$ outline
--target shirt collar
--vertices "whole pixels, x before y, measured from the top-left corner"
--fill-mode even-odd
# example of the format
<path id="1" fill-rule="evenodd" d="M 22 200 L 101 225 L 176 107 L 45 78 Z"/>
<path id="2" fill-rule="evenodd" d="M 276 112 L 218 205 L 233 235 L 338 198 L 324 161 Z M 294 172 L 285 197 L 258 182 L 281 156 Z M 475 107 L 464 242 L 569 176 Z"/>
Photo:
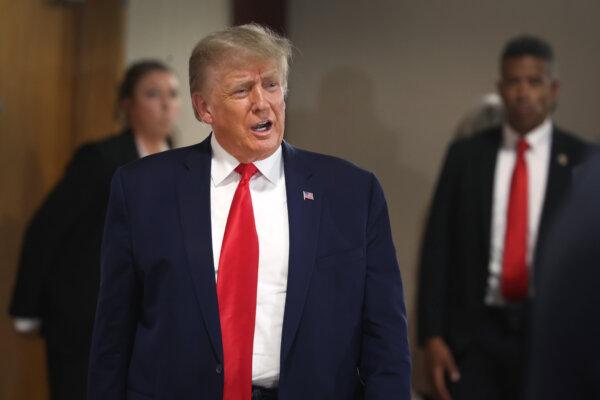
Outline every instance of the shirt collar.
<path id="1" fill-rule="evenodd" d="M 525 134 L 524 138 L 528 144 L 530 149 L 534 150 L 541 145 L 550 139 L 553 126 L 551 118 L 549 117 L 544 120 L 544 122 Z M 505 123 L 503 127 L 503 146 L 506 148 L 515 148 L 518 141 L 521 137 L 508 123 Z"/>
<path id="2" fill-rule="evenodd" d="M 148 156 L 150 154 L 146 149 L 142 142 L 136 134 L 133 135 L 138 155 L 141 158 Z M 162 152 L 170 149 L 167 141 L 165 139 L 161 145 L 159 151 L 160 152 Z"/>
<path id="3" fill-rule="evenodd" d="M 210 140 L 212 151 L 211 177 L 215 186 L 220 185 L 235 169 L 240 163 L 237 159 L 226 151 L 219 143 L 213 133 Z M 274 184 L 280 179 L 283 174 L 282 148 L 280 147 L 271 155 L 263 160 L 255 161 L 254 164 L 262 175 L 269 181 Z"/>

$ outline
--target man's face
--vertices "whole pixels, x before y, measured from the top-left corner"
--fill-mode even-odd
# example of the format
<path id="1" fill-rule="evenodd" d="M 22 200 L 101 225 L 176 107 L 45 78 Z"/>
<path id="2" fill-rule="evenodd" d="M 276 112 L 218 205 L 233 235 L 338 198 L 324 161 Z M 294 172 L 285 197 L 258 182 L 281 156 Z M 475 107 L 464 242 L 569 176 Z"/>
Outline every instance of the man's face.
<path id="1" fill-rule="evenodd" d="M 506 112 L 506 117 L 511 127 L 521 134 L 525 134 L 541 124 L 552 111 L 556 101 L 558 90 L 558 82 L 552 78 L 548 63 L 542 59 L 531 56 L 521 56 L 523 57 L 507 58 L 502 65 L 502 74 L 498 89 L 503 100 Z"/>
<path id="2" fill-rule="evenodd" d="M 229 57 L 210 69 L 207 74 L 207 84 L 203 91 L 192 93 L 192 101 L 196 111 L 203 121 L 211 125 L 215 136 L 220 145 L 240 162 L 246 163 L 264 159 L 274 153 L 281 144 L 284 132 L 285 112 L 284 88 L 278 62 L 271 60 L 243 57 L 237 59 Z"/>

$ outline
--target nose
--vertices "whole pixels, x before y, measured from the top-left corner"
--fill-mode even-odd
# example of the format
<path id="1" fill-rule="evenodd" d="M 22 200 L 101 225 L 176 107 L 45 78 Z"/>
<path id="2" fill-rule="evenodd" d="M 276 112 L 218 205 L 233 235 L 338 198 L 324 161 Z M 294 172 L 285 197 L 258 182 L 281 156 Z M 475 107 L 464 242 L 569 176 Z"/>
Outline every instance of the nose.
<path id="1" fill-rule="evenodd" d="M 162 96 L 161 97 L 161 106 L 162 110 L 166 111 L 170 111 L 170 110 L 175 108 L 178 100 L 178 98 L 170 95 L 164 95 Z"/>
<path id="2" fill-rule="evenodd" d="M 517 87 L 517 94 L 518 98 L 523 99 L 527 98 L 529 94 L 530 90 L 530 85 L 526 82 L 520 82 L 518 86 Z"/>
<path id="3" fill-rule="evenodd" d="M 266 95 L 263 88 L 257 85 L 253 88 L 251 96 L 252 103 L 252 107 L 254 112 L 259 112 L 264 110 L 268 108 L 268 103 L 266 99 Z"/>

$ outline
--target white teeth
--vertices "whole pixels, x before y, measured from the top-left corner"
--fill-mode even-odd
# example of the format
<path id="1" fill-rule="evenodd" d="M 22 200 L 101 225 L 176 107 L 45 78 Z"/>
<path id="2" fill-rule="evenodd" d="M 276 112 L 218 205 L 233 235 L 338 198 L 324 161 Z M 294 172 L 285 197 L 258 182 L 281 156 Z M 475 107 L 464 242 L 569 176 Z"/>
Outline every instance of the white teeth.
<path id="1" fill-rule="evenodd" d="M 258 124 L 253 127 L 253 130 L 260 132 L 266 131 L 270 125 L 270 121 L 266 121 Z"/>

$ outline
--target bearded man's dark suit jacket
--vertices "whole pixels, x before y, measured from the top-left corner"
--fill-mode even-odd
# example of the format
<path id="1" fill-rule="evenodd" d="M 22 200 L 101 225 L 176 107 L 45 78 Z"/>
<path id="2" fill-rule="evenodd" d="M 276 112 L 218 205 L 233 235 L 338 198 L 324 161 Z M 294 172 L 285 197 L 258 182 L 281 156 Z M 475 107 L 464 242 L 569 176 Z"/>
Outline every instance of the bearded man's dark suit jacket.
<path id="1" fill-rule="evenodd" d="M 495 167 L 498 149 L 502 142 L 502 129 L 498 127 L 455 142 L 450 146 L 434 196 L 422 247 L 418 305 L 418 335 L 420 343 L 433 336 L 443 336 L 456 358 L 466 350 L 481 322 L 484 311 L 484 301 L 489 270 L 491 225 Z M 535 252 L 539 255 L 549 227 L 570 185 L 572 168 L 581 162 L 587 151 L 586 143 L 555 127 L 553 131 L 546 189 Z M 534 261 L 534 282 L 543 273 Z"/>
<path id="2" fill-rule="evenodd" d="M 210 189 L 211 149 L 208 139 L 197 145 L 149 157 L 119 169 L 113 180 L 102 253 L 101 285 L 90 359 L 88 399 L 136 400 L 221 399 L 223 387 L 223 358 L 211 240 Z M 290 236 L 288 285 L 283 324 L 278 398 L 282 400 L 303 399 L 410 399 L 410 362 L 403 292 L 383 193 L 374 175 L 336 158 L 303 151 L 282 143 Z M 314 200 L 304 199 L 303 191 L 313 193 Z"/>
<path id="3" fill-rule="evenodd" d="M 84 145 L 76 152 L 63 177 L 50 193 L 28 226 L 23 243 L 19 269 L 9 314 L 18 317 L 41 318 L 41 332 L 46 341 L 51 398 L 58 400 L 85 399 L 88 358 L 99 284 L 100 249 L 111 178 L 118 167 L 139 157 L 133 135 L 128 131 L 99 142 Z"/>

